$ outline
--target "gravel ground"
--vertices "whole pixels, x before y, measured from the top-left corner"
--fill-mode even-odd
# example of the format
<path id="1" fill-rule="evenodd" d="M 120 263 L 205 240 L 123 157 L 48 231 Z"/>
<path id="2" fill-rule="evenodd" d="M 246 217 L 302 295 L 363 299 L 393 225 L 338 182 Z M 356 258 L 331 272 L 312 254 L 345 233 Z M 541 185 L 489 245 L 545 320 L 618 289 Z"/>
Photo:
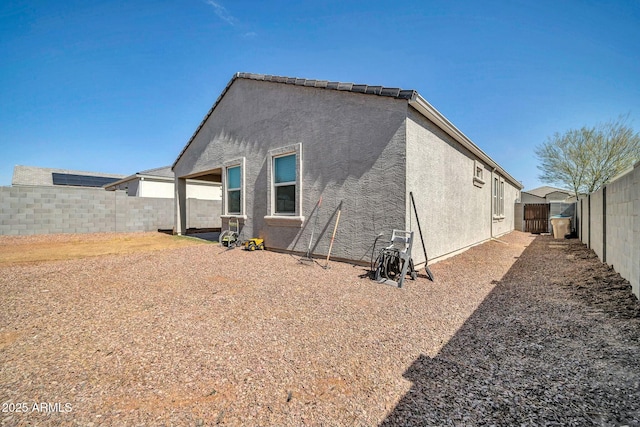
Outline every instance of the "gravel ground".
<path id="1" fill-rule="evenodd" d="M 432 283 L 423 274 L 400 290 L 368 280 L 364 267 L 332 262 L 330 270 L 301 264 L 295 256 L 261 251 L 224 250 L 215 244 L 156 251 L 0 267 L 0 401 L 2 426 L 25 425 L 194 425 L 640 425 L 640 309 L 625 283 L 579 243 L 514 232 L 431 266 L 436 282 Z"/>

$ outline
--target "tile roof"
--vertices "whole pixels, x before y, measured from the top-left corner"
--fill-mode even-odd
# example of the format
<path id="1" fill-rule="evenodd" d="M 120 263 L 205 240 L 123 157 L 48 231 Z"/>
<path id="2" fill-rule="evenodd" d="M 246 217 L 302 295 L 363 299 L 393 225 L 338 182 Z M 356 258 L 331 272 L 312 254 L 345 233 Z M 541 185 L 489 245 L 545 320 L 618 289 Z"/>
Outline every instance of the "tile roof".
<path id="1" fill-rule="evenodd" d="M 165 167 L 160 167 L 137 172 L 136 175 L 144 175 L 161 177 L 174 178 L 174 173 L 171 168 L 171 166 L 163 166 Z"/>
<path id="2" fill-rule="evenodd" d="M 414 90 L 405 90 L 398 88 L 394 88 L 379 86 L 372 86 L 364 84 L 358 84 L 324 80 L 308 79 L 292 77 L 287 77 L 249 73 L 236 73 L 227 88 L 237 78 L 254 80 L 288 84 L 300 86 L 310 87 L 344 91 L 382 96 L 387 96 L 400 99 L 410 99 L 418 93 Z"/>
<path id="3" fill-rule="evenodd" d="M 227 92 L 233 83 L 238 79 L 243 79 L 261 81 L 325 89 L 329 90 L 346 91 L 357 93 L 389 97 L 409 100 L 418 95 L 418 92 L 414 90 L 405 90 L 398 88 L 341 82 L 322 80 L 259 74 L 253 73 L 237 72 L 232 78 L 223 90 L 213 105 L 207 113 L 171 167 L 173 169 L 205 123 Z"/>

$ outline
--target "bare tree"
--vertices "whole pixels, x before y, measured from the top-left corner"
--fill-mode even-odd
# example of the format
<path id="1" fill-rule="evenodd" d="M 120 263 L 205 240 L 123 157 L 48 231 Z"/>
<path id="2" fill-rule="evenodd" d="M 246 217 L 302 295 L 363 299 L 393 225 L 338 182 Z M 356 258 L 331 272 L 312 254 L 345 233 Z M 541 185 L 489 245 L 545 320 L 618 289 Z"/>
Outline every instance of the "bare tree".
<path id="1" fill-rule="evenodd" d="M 538 177 L 544 182 L 559 185 L 565 188 L 573 190 L 574 194 L 589 193 L 597 190 L 617 175 L 631 166 L 640 159 L 640 134 L 635 132 L 627 123 L 628 115 L 595 126 L 569 130 L 563 134 L 556 133 L 543 144 L 537 147 L 535 152 L 540 162 L 539 168 L 542 172 Z"/>

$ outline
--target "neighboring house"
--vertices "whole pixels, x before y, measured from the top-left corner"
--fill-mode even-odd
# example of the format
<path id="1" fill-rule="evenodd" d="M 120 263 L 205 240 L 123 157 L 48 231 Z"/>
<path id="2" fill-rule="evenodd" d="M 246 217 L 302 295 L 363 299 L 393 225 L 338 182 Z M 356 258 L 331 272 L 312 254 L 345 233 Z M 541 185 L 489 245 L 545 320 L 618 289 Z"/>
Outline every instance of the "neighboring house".
<path id="1" fill-rule="evenodd" d="M 548 186 L 543 186 L 534 189 L 521 192 L 521 201 L 516 205 L 515 212 L 515 228 L 522 231 L 534 233 L 546 233 L 551 231 L 551 217 L 558 215 L 572 217 L 572 223 L 571 228 L 575 229 L 576 224 L 575 211 L 575 203 L 576 199 L 570 191 Z"/>
<path id="2" fill-rule="evenodd" d="M 528 204 L 558 202 L 566 202 L 572 199 L 575 200 L 571 191 L 547 186 L 543 186 L 530 190 L 522 191 L 521 196 L 521 203 Z"/>
<path id="3" fill-rule="evenodd" d="M 175 181 L 174 174 L 169 165 L 164 167 L 142 171 L 112 183 L 104 187 L 109 191 L 122 190 L 126 191 L 129 196 L 161 198 L 175 198 Z M 187 185 L 187 198 L 206 200 L 221 200 L 221 184 L 215 182 L 200 180 L 188 180 Z"/>
<path id="4" fill-rule="evenodd" d="M 430 261 L 450 255 L 514 229 L 514 202 L 520 198 L 521 185 L 414 90 L 241 73 L 234 75 L 173 164 L 176 181 L 176 231 L 183 235 L 189 226 L 187 218 L 187 179 L 207 179 L 222 183 L 222 222 L 225 229 L 231 216 L 241 218 L 242 238 L 263 237 L 268 249 L 305 253 L 311 241 L 314 254 L 326 255 L 339 206 L 343 209 L 331 257 L 365 263 L 369 261 L 376 236 L 381 232 L 389 240 L 393 229 L 409 229 L 417 232 L 412 254 L 417 264 L 425 262 L 409 193 L 413 192 Z"/>
<path id="5" fill-rule="evenodd" d="M 98 188 L 118 180 L 124 178 L 124 175 L 90 172 L 70 170 L 17 165 L 14 169 L 12 180 L 12 186 L 58 186 L 89 187 Z"/>

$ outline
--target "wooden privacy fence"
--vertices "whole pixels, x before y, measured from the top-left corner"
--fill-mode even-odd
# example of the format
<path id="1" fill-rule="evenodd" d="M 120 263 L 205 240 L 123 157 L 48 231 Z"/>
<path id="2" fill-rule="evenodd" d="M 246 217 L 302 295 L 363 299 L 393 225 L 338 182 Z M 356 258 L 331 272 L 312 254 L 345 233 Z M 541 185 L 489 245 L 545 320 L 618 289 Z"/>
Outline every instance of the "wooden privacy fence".
<path id="1" fill-rule="evenodd" d="M 549 220 L 550 204 L 526 204 L 524 207 L 524 231 L 537 234 L 542 233 L 546 233 L 549 231 L 548 226 Z"/>

